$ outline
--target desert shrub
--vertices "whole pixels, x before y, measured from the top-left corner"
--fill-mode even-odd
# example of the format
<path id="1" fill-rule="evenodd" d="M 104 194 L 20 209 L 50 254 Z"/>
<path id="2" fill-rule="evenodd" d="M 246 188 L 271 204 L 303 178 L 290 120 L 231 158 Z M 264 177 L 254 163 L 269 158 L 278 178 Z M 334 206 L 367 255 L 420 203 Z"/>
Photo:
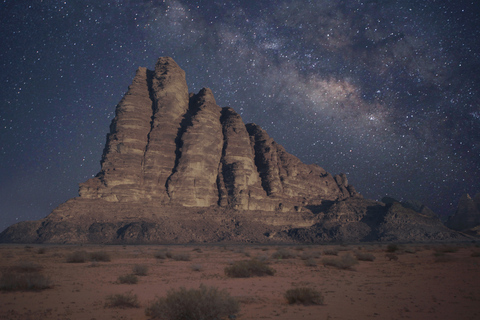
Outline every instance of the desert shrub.
<path id="1" fill-rule="evenodd" d="M 47 289 L 52 287 L 51 280 L 47 277 L 39 272 L 17 272 L 14 270 L 5 270 L 0 277 L 0 290 L 5 291 L 20 291 L 24 290 L 31 291 L 37 291 Z"/>
<path id="2" fill-rule="evenodd" d="M 326 266 L 333 266 L 339 269 L 349 269 L 355 265 L 359 263 L 358 262 L 353 256 L 349 254 L 345 254 L 339 258 L 323 258 L 322 263 Z"/>
<path id="3" fill-rule="evenodd" d="M 191 259 L 190 254 L 188 253 L 177 253 L 173 254 L 169 257 L 176 261 L 190 261 Z"/>
<path id="4" fill-rule="evenodd" d="M 323 255 L 332 255 L 337 256 L 338 254 L 338 250 L 333 248 L 329 249 L 325 249 L 323 253 L 325 254 Z"/>
<path id="5" fill-rule="evenodd" d="M 198 289 L 186 289 L 182 287 L 177 291 L 169 291 L 166 297 L 158 298 L 154 301 L 146 308 L 145 313 L 148 316 L 155 319 L 178 320 L 196 319 L 209 320 L 231 317 L 239 311 L 239 303 L 233 298 L 232 298 L 226 290 L 219 290 L 215 287 L 207 287 L 202 284 Z"/>
<path id="6" fill-rule="evenodd" d="M 66 256 L 66 262 L 71 263 L 83 263 L 87 261 L 88 259 L 88 255 L 86 251 L 75 251 Z"/>
<path id="7" fill-rule="evenodd" d="M 313 258 L 308 258 L 308 259 L 304 261 L 305 265 L 310 267 L 314 267 L 317 266 L 317 263 L 315 259 Z"/>
<path id="8" fill-rule="evenodd" d="M 191 251 L 196 251 L 198 253 L 202 253 L 202 249 L 200 248 L 195 248 Z"/>
<path id="9" fill-rule="evenodd" d="M 23 261 L 9 268 L 8 270 L 12 272 L 23 273 L 27 273 L 40 272 L 43 268 L 42 266 L 30 261 Z"/>
<path id="10" fill-rule="evenodd" d="M 435 255 L 434 253 L 435 259 L 434 261 L 438 263 L 446 262 L 450 262 L 454 260 L 454 257 L 451 256 L 447 254 L 443 253 L 436 253 Z"/>
<path id="11" fill-rule="evenodd" d="M 471 253 L 471 257 L 480 257 L 480 252 L 476 251 L 475 251 Z"/>
<path id="12" fill-rule="evenodd" d="M 405 248 L 404 251 L 406 253 L 415 254 L 417 251 L 413 248 L 412 248 L 408 247 L 410 248 Z"/>
<path id="13" fill-rule="evenodd" d="M 139 308 L 140 304 L 139 306 L 137 295 L 134 294 L 130 292 L 128 292 L 124 294 L 115 294 L 108 296 L 107 296 L 106 300 L 105 307 L 112 308 Z"/>
<path id="14" fill-rule="evenodd" d="M 305 305 L 319 305 L 323 304 L 324 298 L 322 294 L 316 290 L 308 287 L 298 287 L 300 288 L 295 288 L 287 290 L 285 294 L 285 298 L 286 298 L 289 304 L 293 304 L 297 303 Z"/>
<path id="15" fill-rule="evenodd" d="M 92 261 L 103 262 L 107 262 L 111 261 L 110 255 L 107 252 L 103 251 L 96 251 L 98 252 L 93 252 L 89 253 L 89 260 Z"/>
<path id="16" fill-rule="evenodd" d="M 454 246 L 449 246 L 445 245 L 445 246 L 436 247 L 435 250 L 436 253 L 454 253 L 458 251 L 458 247 Z"/>
<path id="17" fill-rule="evenodd" d="M 315 252 L 303 252 L 300 256 L 301 259 L 303 260 L 307 260 L 313 258 L 319 258 L 321 255 L 321 253 L 317 251 L 313 251 Z"/>
<path id="18" fill-rule="evenodd" d="M 275 270 L 271 268 L 264 262 L 260 261 L 256 259 L 248 260 L 238 261 L 234 262 L 231 266 L 225 268 L 224 271 L 226 276 L 234 278 L 246 278 L 256 276 L 274 275 Z"/>
<path id="19" fill-rule="evenodd" d="M 169 258 L 173 258 L 173 253 L 170 251 L 166 251 L 165 254 L 166 257 Z"/>
<path id="20" fill-rule="evenodd" d="M 392 260 L 396 261 L 398 260 L 398 256 L 394 253 L 387 253 L 386 255 L 385 253 L 385 258 L 388 259 L 390 260 L 388 261 L 392 261 Z"/>
<path id="21" fill-rule="evenodd" d="M 362 261 L 373 261 L 375 260 L 375 256 L 371 253 L 361 252 L 356 252 L 355 255 L 356 259 Z"/>
<path id="22" fill-rule="evenodd" d="M 134 284 L 138 283 L 138 278 L 136 275 L 132 274 L 126 274 L 128 275 L 119 276 L 118 278 L 118 282 L 122 284 Z"/>
<path id="23" fill-rule="evenodd" d="M 387 245 L 386 251 L 389 252 L 393 253 L 394 252 L 398 251 L 399 249 L 398 245 L 396 244 L 391 244 Z"/>
<path id="24" fill-rule="evenodd" d="M 291 259 L 296 257 L 296 254 L 289 250 L 285 248 L 280 248 L 282 249 L 279 249 L 275 252 L 272 254 L 272 258 L 275 259 Z"/>
<path id="25" fill-rule="evenodd" d="M 192 270 L 195 271 L 203 271 L 203 266 L 200 264 L 192 264 L 191 267 Z"/>
<path id="26" fill-rule="evenodd" d="M 38 249 L 37 252 L 39 254 L 45 254 L 46 252 L 46 248 L 42 247 Z"/>
<path id="27" fill-rule="evenodd" d="M 146 276 L 148 273 L 148 266 L 144 265 L 141 265 L 137 264 L 133 266 L 132 271 L 134 275 L 141 276 Z"/>
<path id="28" fill-rule="evenodd" d="M 155 253 L 154 256 L 154 257 L 158 259 L 162 259 L 162 260 L 167 258 L 167 252 L 163 251 L 159 251 Z"/>

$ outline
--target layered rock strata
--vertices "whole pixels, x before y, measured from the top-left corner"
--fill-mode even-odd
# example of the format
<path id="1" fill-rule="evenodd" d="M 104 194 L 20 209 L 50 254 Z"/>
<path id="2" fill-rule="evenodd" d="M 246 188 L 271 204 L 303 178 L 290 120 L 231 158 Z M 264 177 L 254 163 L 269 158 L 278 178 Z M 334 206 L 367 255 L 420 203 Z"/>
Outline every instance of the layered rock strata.
<path id="1" fill-rule="evenodd" d="M 0 242 L 38 243 L 176 243 L 229 241 L 234 242 L 310 242 L 395 240 L 410 241 L 433 241 L 459 239 L 460 235 L 442 226 L 435 214 L 425 209 L 410 208 L 363 199 L 348 182 L 345 173 L 333 176 L 317 165 L 307 165 L 288 152 L 256 124 L 245 124 L 240 116 L 231 108 L 218 106 L 211 90 L 206 88 L 195 94 L 189 94 L 184 72 L 170 57 L 159 58 L 153 71 L 139 68 L 126 94 L 117 106 L 101 161 L 101 171 L 93 178 L 80 184 L 79 197 L 68 200 L 43 219 L 18 223 L 8 228 L 0 234 Z"/>
<path id="2" fill-rule="evenodd" d="M 208 207 L 212 206 L 231 207 L 236 209 L 273 211 L 278 209 L 291 210 L 296 205 L 306 202 L 320 203 L 324 200 L 340 200 L 357 195 L 353 187 L 349 186 L 345 175 L 333 177 L 317 165 L 306 165 L 275 142 L 265 131 L 255 124 L 245 125 L 239 115 L 231 108 L 222 108 L 217 105 L 211 89 L 204 88 L 197 94 L 189 95 L 184 72 L 171 58 L 159 58 L 154 71 L 139 68 L 131 86 L 116 109 L 116 115 L 111 125 L 101 163 L 101 171 L 95 177 L 80 185 L 80 197 L 87 199 L 101 199 L 112 202 L 136 202 L 151 201 L 161 205 L 180 205 L 190 207 Z"/>

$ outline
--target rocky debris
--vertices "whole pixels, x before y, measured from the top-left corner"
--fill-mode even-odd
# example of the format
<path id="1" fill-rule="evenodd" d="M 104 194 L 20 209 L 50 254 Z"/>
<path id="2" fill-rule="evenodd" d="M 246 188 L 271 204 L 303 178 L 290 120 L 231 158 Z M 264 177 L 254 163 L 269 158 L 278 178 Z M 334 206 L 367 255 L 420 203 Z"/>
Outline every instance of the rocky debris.
<path id="1" fill-rule="evenodd" d="M 331 175 L 316 164 L 305 164 L 288 152 L 255 123 L 245 125 L 240 115 L 231 108 L 218 106 L 211 90 L 205 87 L 197 94 L 189 94 L 184 72 L 170 57 L 159 58 L 153 71 L 139 68 L 127 92 L 116 108 L 115 117 L 112 121 L 101 161 L 101 171 L 93 178 L 80 184 L 79 197 L 71 199 L 57 207 L 50 215 L 38 221 L 17 223 L 0 234 L 0 242 L 77 243 L 175 243 L 228 241 L 235 242 L 301 242 L 399 240 L 433 240 L 456 239 L 456 234 L 447 232 L 432 212 L 417 204 L 398 205 L 394 202 L 389 204 L 363 199 L 349 183 L 345 174 Z"/>
<path id="2" fill-rule="evenodd" d="M 448 227 L 454 230 L 463 231 L 467 231 L 476 227 L 480 226 L 480 193 L 477 193 L 473 199 L 467 194 L 462 195 L 459 201 L 458 207 L 456 211 L 453 215 L 449 217 L 445 224 Z"/>

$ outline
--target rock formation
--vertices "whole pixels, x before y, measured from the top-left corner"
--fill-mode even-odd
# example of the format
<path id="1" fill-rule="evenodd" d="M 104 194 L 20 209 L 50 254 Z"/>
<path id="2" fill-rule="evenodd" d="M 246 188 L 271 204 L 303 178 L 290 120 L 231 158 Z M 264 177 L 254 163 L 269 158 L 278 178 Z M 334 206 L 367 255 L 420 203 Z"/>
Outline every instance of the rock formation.
<path id="1" fill-rule="evenodd" d="M 170 57 L 159 58 L 154 71 L 139 67 L 128 91 L 117 106 L 101 161 L 101 171 L 93 178 L 80 184 L 79 197 L 67 201 L 42 220 L 18 223 L 0 234 L 0 242 L 101 243 L 174 243 L 232 241 L 236 242 L 299 241 L 303 242 L 397 240 L 440 240 L 459 238 L 457 234 L 438 224 L 436 218 L 408 208 L 363 199 L 348 182 L 345 173 L 333 176 L 317 165 L 307 165 L 289 153 L 256 124 L 246 124 L 232 108 L 218 106 L 211 90 L 204 87 L 198 94 L 189 94 L 184 72 Z"/>
<path id="2" fill-rule="evenodd" d="M 456 211 L 453 215 L 449 217 L 445 224 L 449 228 L 460 231 L 466 231 L 472 229 L 480 225 L 480 193 L 477 193 L 473 199 L 467 194 L 462 195 L 459 201 L 458 207 Z"/>

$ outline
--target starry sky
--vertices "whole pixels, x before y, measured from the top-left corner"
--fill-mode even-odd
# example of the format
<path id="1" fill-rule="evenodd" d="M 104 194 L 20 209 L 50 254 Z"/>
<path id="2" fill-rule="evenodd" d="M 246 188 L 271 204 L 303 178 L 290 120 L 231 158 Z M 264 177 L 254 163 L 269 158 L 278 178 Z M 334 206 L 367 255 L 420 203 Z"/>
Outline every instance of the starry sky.
<path id="1" fill-rule="evenodd" d="M 0 231 L 15 222 L 42 218 L 62 202 L 78 195 L 78 185 L 99 172 L 101 155 L 115 108 L 130 84 L 139 65 L 153 69 L 158 56 L 171 56 L 186 72 L 190 92 L 197 92 L 204 87 L 212 88 L 218 105 L 233 107 L 245 121 L 258 123 L 279 143 L 306 163 L 316 163 L 332 174 L 345 172 L 349 180 L 364 197 L 379 200 L 385 196 L 420 201 L 442 216 L 453 214 L 462 193 L 474 194 L 480 190 L 480 5 L 477 1 L 449 0 L 398 0 L 370 1 L 284 0 L 276 1 L 240 0 L 218 1 L 66 0 L 3 0 L 0 4 L 0 201 Z"/>

